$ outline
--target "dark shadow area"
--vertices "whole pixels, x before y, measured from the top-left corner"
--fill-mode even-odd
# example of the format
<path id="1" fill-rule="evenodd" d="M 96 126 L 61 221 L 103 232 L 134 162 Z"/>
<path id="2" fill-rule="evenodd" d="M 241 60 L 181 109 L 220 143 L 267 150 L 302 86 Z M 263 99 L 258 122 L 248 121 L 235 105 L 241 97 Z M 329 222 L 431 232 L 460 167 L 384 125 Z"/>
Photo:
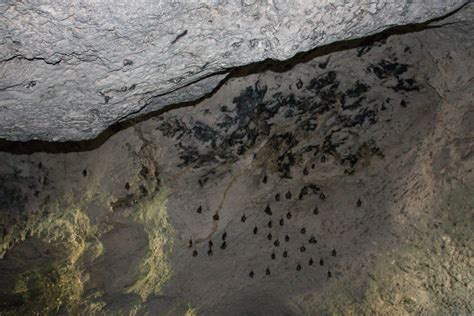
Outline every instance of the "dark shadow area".
<path id="1" fill-rule="evenodd" d="M 363 50 L 370 50 L 371 46 L 378 42 L 384 41 L 389 37 L 395 35 L 401 35 L 409 33 L 414 33 L 434 28 L 438 28 L 453 23 L 448 23 L 440 25 L 429 25 L 442 20 L 454 14 L 463 8 L 465 5 L 458 9 L 444 16 L 421 23 L 396 26 L 375 34 L 366 37 L 355 39 L 336 42 L 315 48 L 309 51 L 297 53 L 294 57 L 283 61 L 269 59 L 239 67 L 224 70 L 223 73 L 229 72 L 229 75 L 210 93 L 194 101 L 180 103 L 168 105 L 161 109 L 140 116 L 115 123 L 102 132 L 96 138 L 80 141 L 55 142 L 38 140 L 24 141 L 9 141 L 4 139 L 0 139 L 0 152 L 6 152 L 17 155 L 30 154 L 37 152 L 54 153 L 64 153 L 90 151 L 98 148 L 113 135 L 120 131 L 169 111 L 185 107 L 194 106 L 206 99 L 212 97 L 229 79 L 233 78 L 244 77 L 252 74 L 261 73 L 266 71 L 279 72 L 285 72 L 300 64 L 305 63 L 313 59 L 337 52 L 359 47 Z M 324 69 L 326 64 L 322 63 L 319 68 Z"/>

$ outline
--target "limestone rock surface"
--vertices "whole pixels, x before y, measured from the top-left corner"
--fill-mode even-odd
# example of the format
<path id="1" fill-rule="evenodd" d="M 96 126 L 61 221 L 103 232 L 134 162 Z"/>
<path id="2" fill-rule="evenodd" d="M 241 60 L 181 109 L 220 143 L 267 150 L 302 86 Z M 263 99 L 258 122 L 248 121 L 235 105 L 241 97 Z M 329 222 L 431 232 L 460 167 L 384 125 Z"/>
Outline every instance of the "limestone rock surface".
<path id="1" fill-rule="evenodd" d="M 468 0 L 394 1 L 349 1 L 345 0 L 291 1 L 158 1 L 152 0 L 128 1 L 56 1 L 12 0 L 0 3 L 0 139 L 25 141 L 35 139 L 51 141 L 81 140 L 93 138 L 114 123 L 149 112 L 162 109 L 168 105 L 197 99 L 209 93 L 225 78 L 228 71 L 236 67 L 268 59 L 283 60 L 325 44 L 369 35 L 393 26 L 422 22 L 447 14 L 465 4 Z"/>

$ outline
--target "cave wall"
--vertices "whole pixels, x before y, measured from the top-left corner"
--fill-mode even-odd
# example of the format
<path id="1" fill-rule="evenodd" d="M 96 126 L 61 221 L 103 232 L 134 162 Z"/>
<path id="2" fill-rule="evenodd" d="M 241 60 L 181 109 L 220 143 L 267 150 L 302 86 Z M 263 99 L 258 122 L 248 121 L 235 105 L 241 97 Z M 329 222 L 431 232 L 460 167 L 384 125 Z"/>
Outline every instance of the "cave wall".
<path id="1" fill-rule="evenodd" d="M 27 143 L 11 143 L 0 151 L 0 313 L 5 314 L 125 314 L 216 315 L 269 314 L 274 315 L 341 314 L 471 314 L 473 307 L 473 226 L 474 192 L 473 29 L 471 4 L 450 17 L 422 29 L 381 37 L 350 47 L 335 46 L 330 54 L 315 52 L 289 63 L 270 63 L 257 70 L 243 69 L 210 97 L 191 106 L 178 108 L 129 126 L 94 148 L 68 144 L 51 144 L 36 152 L 29 152 Z"/>

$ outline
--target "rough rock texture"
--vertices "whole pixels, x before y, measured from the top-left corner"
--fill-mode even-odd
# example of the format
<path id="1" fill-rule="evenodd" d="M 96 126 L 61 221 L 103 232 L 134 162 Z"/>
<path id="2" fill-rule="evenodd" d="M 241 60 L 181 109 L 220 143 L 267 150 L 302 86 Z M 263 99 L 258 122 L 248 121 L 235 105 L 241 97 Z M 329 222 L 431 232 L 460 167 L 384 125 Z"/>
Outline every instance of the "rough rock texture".
<path id="1" fill-rule="evenodd" d="M 469 0 L 391 1 L 349 1 L 345 0 L 331 1 L 210 1 L 205 4 L 194 1 L 157 1 L 153 0 L 129 1 L 11 1 L 0 3 L 0 23 L 2 35 L 0 41 L 0 137 L 9 140 L 25 140 L 38 139 L 52 141 L 79 140 L 94 138 L 111 124 L 173 104 L 197 99 L 209 93 L 223 80 L 231 68 L 263 60 L 268 58 L 282 60 L 325 44 L 369 35 L 392 26 L 423 22 L 446 14 L 458 8 Z"/>
<path id="2" fill-rule="evenodd" d="M 97 148 L 59 146 L 42 148 L 56 153 L 20 154 L 28 151 L 27 145 L 8 148 L 12 153 L 0 152 L 0 315 L 56 314 L 113 315 L 328 315 L 471 315 L 474 310 L 474 105 L 473 4 L 435 26 L 404 35 L 394 35 L 356 47 L 306 59 L 296 64 L 272 64 L 266 71 L 237 76 L 226 82 L 213 96 L 192 107 L 176 109 L 121 131 Z"/>

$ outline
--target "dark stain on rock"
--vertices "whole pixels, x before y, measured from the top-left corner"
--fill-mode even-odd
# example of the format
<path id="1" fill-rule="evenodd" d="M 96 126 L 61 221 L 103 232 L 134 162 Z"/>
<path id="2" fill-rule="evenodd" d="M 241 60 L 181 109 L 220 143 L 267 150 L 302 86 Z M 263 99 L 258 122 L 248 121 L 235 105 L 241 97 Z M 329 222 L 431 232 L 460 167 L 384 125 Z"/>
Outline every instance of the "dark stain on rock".
<path id="1" fill-rule="evenodd" d="M 408 92 L 415 91 L 419 91 L 419 89 L 420 89 L 416 80 L 412 78 L 405 79 L 401 78 L 397 78 L 398 80 L 397 85 L 392 89 L 396 92 L 403 91 Z"/>
<path id="2" fill-rule="evenodd" d="M 352 98 L 360 97 L 362 95 L 368 91 L 369 91 L 369 85 L 359 80 L 357 80 L 354 86 L 346 91 L 346 96 Z"/>
<path id="3" fill-rule="evenodd" d="M 192 129 L 194 137 L 198 140 L 204 143 L 209 142 L 214 149 L 215 147 L 218 134 L 218 132 L 202 122 L 198 121 L 196 121 L 193 126 Z"/>
<path id="4" fill-rule="evenodd" d="M 326 87 L 337 88 L 339 84 L 340 83 L 336 80 L 337 76 L 335 71 L 330 71 L 313 79 L 312 79 L 309 84 L 308 83 L 307 89 L 314 92 L 320 92 L 320 90 Z"/>
<path id="5" fill-rule="evenodd" d="M 366 69 L 370 72 L 372 72 L 380 79 L 386 79 L 386 78 L 399 76 L 405 73 L 408 69 L 408 65 L 406 64 L 401 64 L 396 62 L 392 62 L 384 60 L 383 60 L 376 64 L 372 64 Z"/>

